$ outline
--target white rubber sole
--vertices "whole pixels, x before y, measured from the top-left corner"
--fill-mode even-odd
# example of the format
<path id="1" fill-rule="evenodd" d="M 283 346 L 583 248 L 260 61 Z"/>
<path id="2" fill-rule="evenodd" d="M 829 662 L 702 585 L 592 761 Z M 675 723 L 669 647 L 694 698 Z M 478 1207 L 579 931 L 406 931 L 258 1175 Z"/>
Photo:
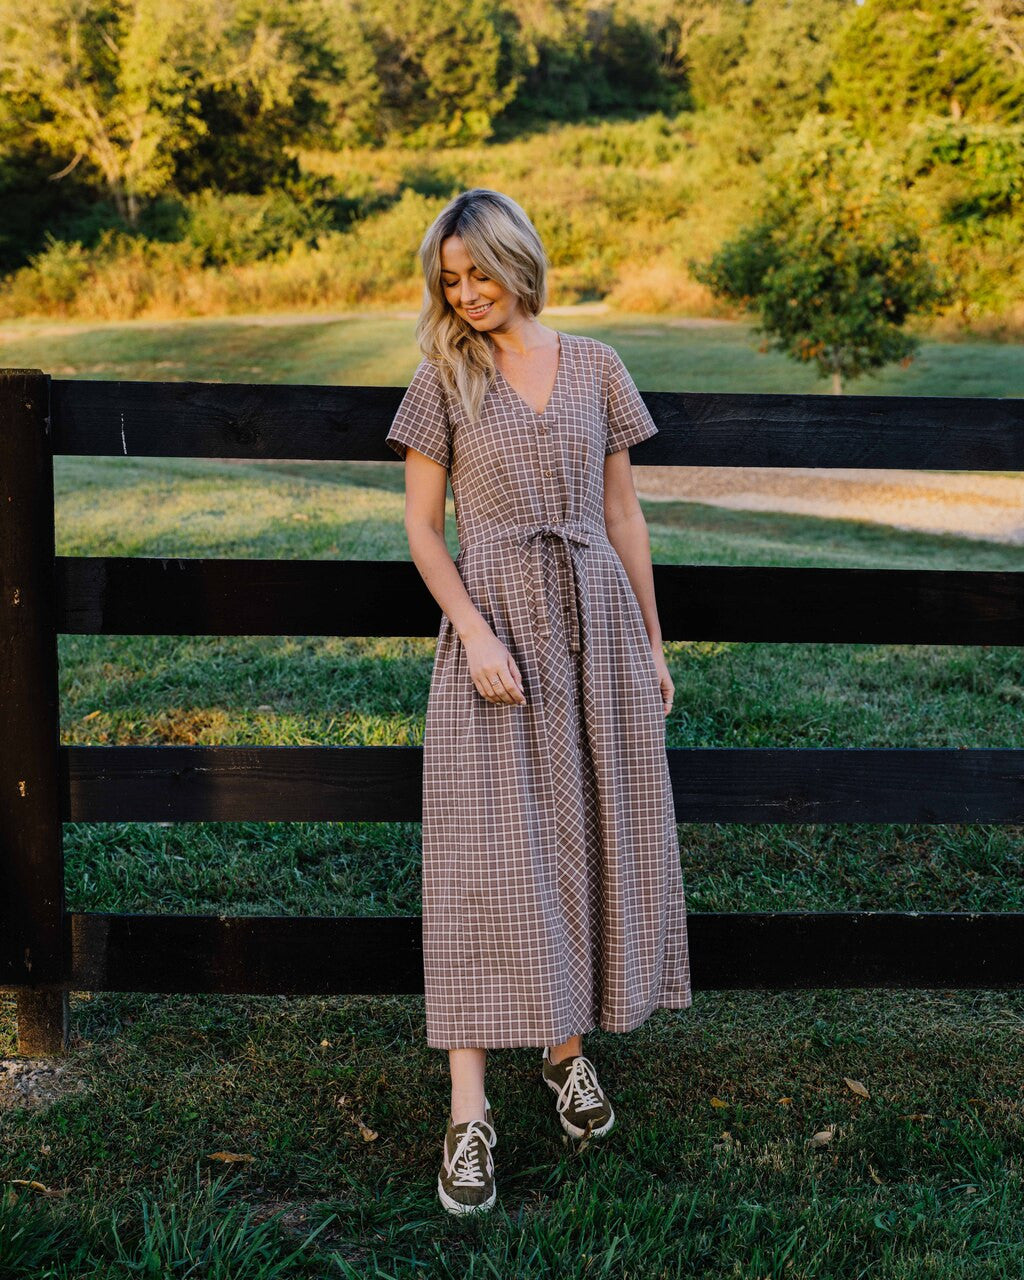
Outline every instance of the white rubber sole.
<path id="1" fill-rule="evenodd" d="M 564 1131 L 572 1137 L 578 1139 L 583 1138 L 587 1133 L 587 1129 L 579 1127 L 570 1122 L 564 1113 L 559 1112 L 559 1119 Z M 615 1116 L 614 1109 L 610 1107 L 610 1115 L 602 1126 L 590 1130 L 590 1136 L 599 1137 L 609 1132 L 615 1123 Z M 545 1077 L 545 1083 L 556 1094 L 561 1092 L 557 1083 Z"/>
<path id="2" fill-rule="evenodd" d="M 465 1214 L 488 1211 L 496 1203 L 496 1182 L 488 1200 L 476 1205 L 469 1205 L 453 1199 L 445 1190 L 439 1172 L 437 1187 L 439 1199 L 447 1211 L 453 1214 Z M 495 1130 L 495 1137 L 493 1142 L 489 1144 L 492 1151 L 497 1145 L 497 1135 Z M 484 1096 L 485 1111 L 490 1111 L 489 1100 Z"/>
<path id="3" fill-rule="evenodd" d="M 441 1179 L 439 1174 L 437 1187 L 439 1199 L 446 1210 L 450 1213 L 458 1215 L 480 1212 L 485 1212 L 491 1209 L 495 1203 L 497 1189 L 495 1184 L 489 1199 L 475 1205 L 467 1204 L 457 1201 L 450 1197 L 444 1189 Z"/>

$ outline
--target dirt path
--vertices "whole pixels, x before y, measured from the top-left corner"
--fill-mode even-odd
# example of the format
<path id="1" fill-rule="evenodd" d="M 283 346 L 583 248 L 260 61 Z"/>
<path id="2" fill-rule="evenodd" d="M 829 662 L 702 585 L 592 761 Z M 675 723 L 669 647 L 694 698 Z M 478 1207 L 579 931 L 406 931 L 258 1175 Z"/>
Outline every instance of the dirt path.
<path id="1" fill-rule="evenodd" d="M 684 500 L 746 510 L 786 512 L 865 521 L 928 533 L 950 533 L 969 538 L 1024 546 L 1024 474 L 1017 476 L 916 471 L 795 468 L 666 468 L 634 466 L 634 478 L 638 495 L 654 501 Z"/>

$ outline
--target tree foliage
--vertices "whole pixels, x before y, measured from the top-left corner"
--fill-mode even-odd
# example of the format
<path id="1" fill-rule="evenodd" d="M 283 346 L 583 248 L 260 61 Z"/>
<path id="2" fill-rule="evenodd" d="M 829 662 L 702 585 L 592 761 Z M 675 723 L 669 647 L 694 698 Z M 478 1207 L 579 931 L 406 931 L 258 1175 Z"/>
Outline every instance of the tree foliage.
<path id="1" fill-rule="evenodd" d="M 829 109 L 851 123 L 861 136 L 880 142 L 902 137 L 912 122 L 931 116 L 975 123 L 1024 121 L 1024 7 L 968 0 L 865 0 L 854 12 L 837 39 L 826 100 Z"/>
<path id="2" fill-rule="evenodd" d="M 919 230 L 907 215 L 892 166 L 847 127 L 809 116 L 766 165 L 766 186 L 759 217 L 719 250 L 707 264 L 690 263 L 695 276 L 720 296 L 734 301 L 758 314 L 757 331 L 769 335 L 769 346 L 803 362 L 815 362 L 821 375 L 831 378 L 833 392 L 840 393 L 844 382 L 896 360 L 908 361 L 919 341 L 902 327 L 911 316 L 931 310 L 951 300 L 951 289 L 925 250 Z"/>
<path id="3" fill-rule="evenodd" d="M 791 350 L 845 377 L 867 369 L 875 355 L 906 359 L 892 330 L 927 304 L 923 246 L 954 273 L 964 323 L 979 311 L 1012 313 L 1024 270 L 1024 0 L 603 0 L 181 0 L 0 0 L 0 199 L 8 210 L 0 229 L 0 270 L 52 257 L 59 282 L 71 279 L 81 263 L 63 242 L 89 252 L 102 240 L 111 261 L 130 238 L 187 243 L 210 267 L 278 257 L 287 244 L 310 246 L 388 208 L 403 187 L 438 198 L 467 177 L 460 157 L 435 165 L 393 163 L 400 149 L 471 147 L 532 133 L 551 120 L 575 121 L 637 113 L 662 126 L 633 130 L 609 118 L 600 128 L 557 130 L 544 161 L 604 167 L 601 190 L 577 201 L 574 186 L 538 213 L 560 269 L 598 257 L 579 277 L 598 297 L 614 286 L 618 249 L 595 249 L 595 227 L 661 217 L 668 232 L 634 286 L 646 300 L 689 296 L 657 275 L 682 277 L 681 227 L 708 189 L 738 176 L 737 191 L 773 174 L 751 226 L 724 247 L 710 275 L 724 296 L 754 299 Z M 842 333 L 841 309 L 861 336 L 873 315 L 881 326 L 869 343 Z M 725 200 L 706 221 L 709 245 L 720 238 L 714 219 L 732 217 Z M 810 256 L 804 265 L 785 259 L 786 237 Z M 364 152 L 389 151 L 387 179 Z M 823 142 L 822 119 L 840 131 Z"/>
<path id="4" fill-rule="evenodd" d="M 178 155 L 210 131 L 210 121 L 203 116 L 203 93 L 218 91 L 253 94 L 257 110 L 272 111 L 287 97 L 300 69 L 287 55 L 281 33 L 262 22 L 240 27 L 231 0 L 40 0 L 32 9 L 12 0 L 0 0 L 0 84 L 6 104 L 5 121 L 9 131 L 17 126 L 63 161 L 62 174 L 84 162 L 100 175 L 120 214 L 135 224 L 141 201 L 170 187 Z"/>

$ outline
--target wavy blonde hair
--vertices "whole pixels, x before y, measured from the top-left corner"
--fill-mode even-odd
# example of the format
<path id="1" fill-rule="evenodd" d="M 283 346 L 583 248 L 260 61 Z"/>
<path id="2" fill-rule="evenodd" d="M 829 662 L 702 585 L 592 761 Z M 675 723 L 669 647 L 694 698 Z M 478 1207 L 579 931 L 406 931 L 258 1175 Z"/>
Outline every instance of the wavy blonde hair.
<path id="1" fill-rule="evenodd" d="M 522 312 L 536 318 L 546 303 L 548 259 L 535 227 L 520 205 L 505 194 L 486 188 L 472 188 L 457 195 L 443 208 L 425 234 L 418 251 L 424 278 L 424 299 L 415 332 L 422 354 L 437 366 L 442 382 L 450 394 L 459 398 L 471 422 L 478 422 L 484 397 L 495 376 L 494 344 L 487 333 L 475 330 L 447 301 L 441 279 L 441 245 L 447 237 L 458 234 L 477 268 L 517 296 Z"/>

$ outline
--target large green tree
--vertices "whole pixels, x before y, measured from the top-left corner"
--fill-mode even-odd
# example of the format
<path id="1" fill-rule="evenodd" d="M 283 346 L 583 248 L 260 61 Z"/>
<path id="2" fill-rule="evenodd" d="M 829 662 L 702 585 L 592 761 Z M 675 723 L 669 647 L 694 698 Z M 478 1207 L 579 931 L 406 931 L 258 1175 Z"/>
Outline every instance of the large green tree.
<path id="1" fill-rule="evenodd" d="M 413 145 L 458 145 L 484 140 L 492 134 L 493 120 L 515 96 L 516 77 L 503 78 L 501 40 L 495 24 L 492 0 L 463 0 L 456 6 L 448 0 L 407 0 L 399 5 L 361 6 L 362 19 L 368 24 L 377 57 L 377 75 L 382 86 L 377 104 L 381 139 L 399 137 Z"/>
<path id="2" fill-rule="evenodd" d="M 1016 0 L 865 0 L 854 12 L 837 39 L 831 66 L 831 83 L 825 96 L 830 110 L 854 124 L 859 134 L 876 142 L 901 139 L 911 123 L 928 117 L 980 124 L 1024 122 L 1024 11 Z"/>
<path id="3" fill-rule="evenodd" d="M 121 215 L 134 224 L 142 201 L 170 186 L 177 155 L 200 139 L 209 128 L 201 113 L 201 93 L 225 85 L 253 92 L 262 110 L 270 110 L 291 94 L 302 67 L 286 52 L 279 34 L 263 22 L 239 31 L 233 0 L 38 0 L 31 8 L 14 0 L 0 0 L 0 88 L 5 104 L 3 124 L 40 143 L 61 162 L 56 178 L 82 164 L 98 173 Z"/>
<path id="4" fill-rule="evenodd" d="M 696 107 L 724 107 L 743 124 L 743 158 L 757 164 L 770 149 L 776 137 L 795 126 L 806 113 L 823 107 L 835 35 L 848 19 L 855 0 L 817 0 L 813 3 L 795 4 L 788 0 L 673 0 L 678 24 L 678 57 L 685 66 Z"/>
<path id="5" fill-rule="evenodd" d="M 900 149 L 904 176 L 916 208 L 926 212 L 935 229 L 932 241 L 957 283 L 957 316 L 963 328 L 970 328 L 977 317 L 1012 313 L 1024 292 L 1024 124 L 981 124 L 945 119 L 914 123 Z"/>
<path id="6" fill-rule="evenodd" d="M 854 0 L 816 0 L 815 4 L 793 3 L 789 0 L 751 0 L 746 7 L 742 37 L 743 51 L 726 82 L 730 110 L 745 120 L 751 157 L 759 161 L 779 135 L 795 127 L 803 116 L 823 106 L 835 33 L 846 22 Z"/>
<path id="7" fill-rule="evenodd" d="M 708 263 L 690 262 L 693 274 L 719 296 L 738 303 L 759 317 L 755 330 L 768 336 L 766 345 L 802 362 L 814 362 L 822 376 L 831 378 L 833 394 L 842 393 L 843 382 L 898 360 L 909 360 L 919 341 L 902 327 L 911 316 L 931 311 L 952 300 L 952 291 L 923 245 L 921 233 L 904 207 L 896 168 L 848 127 L 808 115 L 794 135 L 780 144 L 766 168 L 766 184 L 758 217 L 721 248 Z"/>

